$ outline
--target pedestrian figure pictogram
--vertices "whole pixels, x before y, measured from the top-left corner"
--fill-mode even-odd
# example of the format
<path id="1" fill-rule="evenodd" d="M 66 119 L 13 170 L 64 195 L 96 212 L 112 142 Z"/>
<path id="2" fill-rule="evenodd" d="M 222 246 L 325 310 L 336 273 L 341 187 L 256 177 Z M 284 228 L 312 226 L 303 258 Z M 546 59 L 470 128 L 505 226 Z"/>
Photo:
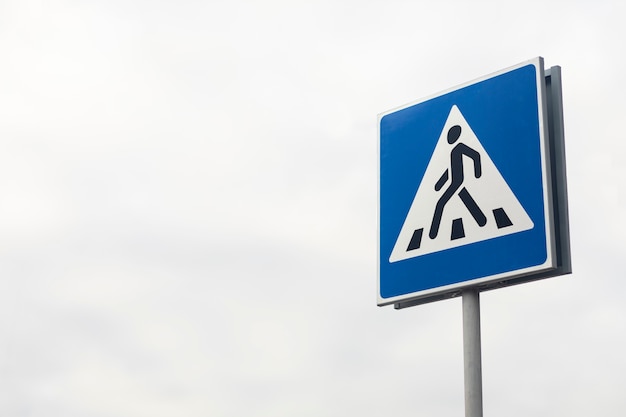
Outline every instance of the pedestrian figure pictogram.
<path id="1" fill-rule="evenodd" d="M 472 161 L 474 165 L 474 174 L 475 178 L 480 178 L 482 173 L 481 166 L 481 159 L 479 153 L 462 142 L 459 142 L 452 150 L 450 156 L 450 168 L 445 171 L 435 185 L 435 191 L 439 191 L 447 182 L 449 177 L 451 177 L 451 181 L 448 187 L 438 201 L 436 205 L 434 214 L 430 229 L 429 236 L 432 240 L 437 237 L 444 208 L 448 202 L 457 192 L 463 184 L 464 179 L 463 160 L 463 156 L 469 157 Z M 487 220 L 484 214 L 465 187 L 460 190 L 458 195 L 477 223 L 481 227 L 485 225 Z M 452 145 L 458 140 L 462 132 L 462 128 L 458 125 L 454 125 L 448 130 L 447 137 L 447 142 Z M 460 231 L 455 232 L 453 223 L 452 239 L 464 237 L 464 233 Z M 462 219 L 454 219 L 457 224 L 456 228 L 462 228 Z"/>
<path id="2" fill-rule="evenodd" d="M 533 227 L 532 221 L 510 188 L 457 106 L 453 104 L 423 177 L 389 258 L 390 263 L 527 230 Z"/>

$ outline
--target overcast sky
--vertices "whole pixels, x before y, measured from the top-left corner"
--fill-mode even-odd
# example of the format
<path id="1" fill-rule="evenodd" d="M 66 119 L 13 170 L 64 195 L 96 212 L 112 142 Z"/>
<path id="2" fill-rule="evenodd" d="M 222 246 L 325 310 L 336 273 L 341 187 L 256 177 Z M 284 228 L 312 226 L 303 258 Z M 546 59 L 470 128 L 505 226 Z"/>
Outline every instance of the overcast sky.
<path id="1" fill-rule="evenodd" d="M 626 251 L 626 147 L 624 131 L 626 8 L 624 1 L 427 2 L 413 1 L 120 1 L 0 1 L 0 415 L 10 417 L 100 417 L 223 416 L 312 417 L 404 415 L 453 417 L 464 415 L 461 304 L 460 298 L 402 310 L 376 307 L 377 173 L 377 114 L 537 56 L 562 67 L 574 274 L 486 293 L 481 296 L 485 416 L 622 416 L 626 407 L 626 318 L 624 258 Z"/>

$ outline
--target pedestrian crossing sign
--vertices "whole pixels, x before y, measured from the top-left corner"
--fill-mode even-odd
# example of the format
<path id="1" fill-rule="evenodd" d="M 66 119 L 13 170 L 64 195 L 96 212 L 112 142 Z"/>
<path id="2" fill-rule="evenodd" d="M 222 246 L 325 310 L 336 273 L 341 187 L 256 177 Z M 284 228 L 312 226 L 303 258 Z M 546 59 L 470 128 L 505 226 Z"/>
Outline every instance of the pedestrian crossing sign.
<path id="1" fill-rule="evenodd" d="M 379 115 L 380 162 L 379 197 L 379 266 L 378 305 L 385 305 L 407 300 L 432 300 L 454 296 L 460 289 L 472 286 L 484 287 L 511 279 L 543 273 L 556 267 L 552 185 L 543 58 L 536 58 L 430 97 Z"/>

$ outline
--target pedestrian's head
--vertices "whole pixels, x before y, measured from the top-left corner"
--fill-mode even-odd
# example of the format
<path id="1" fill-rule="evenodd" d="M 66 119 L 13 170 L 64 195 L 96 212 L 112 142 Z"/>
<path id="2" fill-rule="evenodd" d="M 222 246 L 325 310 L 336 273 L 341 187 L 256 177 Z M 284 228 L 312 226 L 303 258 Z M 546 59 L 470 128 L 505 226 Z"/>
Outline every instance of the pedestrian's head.
<path id="1" fill-rule="evenodd" d="M 458 125 L 453 125 L 449 130 L 447 136 L 447 140 L 449 144 L 453 144 L 460 137 L 461 131 L 461 127 Z"/>

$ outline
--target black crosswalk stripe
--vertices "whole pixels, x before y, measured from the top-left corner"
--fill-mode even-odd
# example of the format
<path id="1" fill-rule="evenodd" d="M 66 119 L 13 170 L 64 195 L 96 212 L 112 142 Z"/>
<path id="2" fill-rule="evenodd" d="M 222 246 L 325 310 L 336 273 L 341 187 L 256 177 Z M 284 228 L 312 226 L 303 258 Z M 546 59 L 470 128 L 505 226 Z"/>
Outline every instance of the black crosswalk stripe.
<path id="1" fill-rule="evenodd" d="M 492 211 L 498 228 L 499 229 L 513 225 L 513 224 L 503 208 L 497 208 Z"/>
<path id="2" fill-rule="evenodd" d="M 459 239 L 465 237 L 465 235 L 463 223 L 463 219 L 462 218 L 458 218 L 453 220 L 452 227 L 451 236 L 451 240 L 454 240 Z"/>
<path id="3" fill-rule="evenodd" d="M 413 233 L 412 237 L 407 248 L 407 251 L 418 249 L 420 248 L 424 228 L 419 228 L 421 229 L 416 229 Z"/>

